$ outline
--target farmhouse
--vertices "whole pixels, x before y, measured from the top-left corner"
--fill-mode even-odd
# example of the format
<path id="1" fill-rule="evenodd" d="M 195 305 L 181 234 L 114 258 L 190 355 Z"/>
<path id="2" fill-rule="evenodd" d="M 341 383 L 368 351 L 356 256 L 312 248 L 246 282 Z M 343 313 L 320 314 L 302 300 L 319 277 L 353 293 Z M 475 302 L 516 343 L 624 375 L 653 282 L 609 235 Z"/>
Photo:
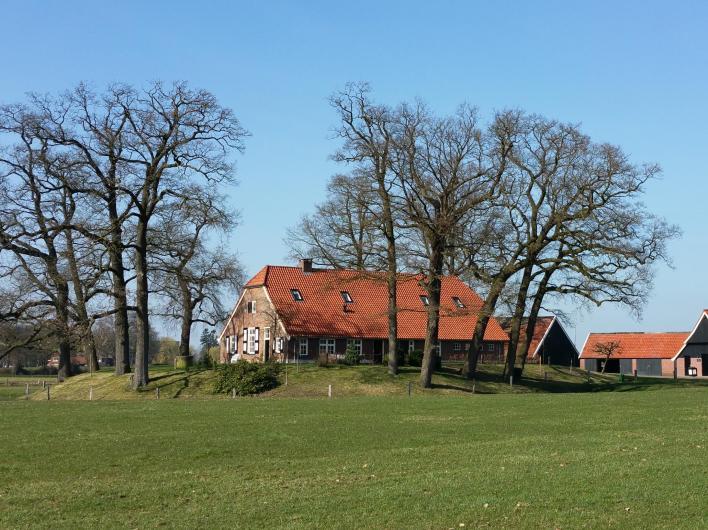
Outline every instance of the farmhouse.
<path id="1" fill-rule="evenodd" d="M 545 364 L 568 366 L 578 366 L 579 353 L 575 345 L 568 335 L 560 320 L 555 315 L 538 317 L 535 324 L 531 341 L 527 355 L 527 362 L 539 362 Z M 509 334 L 511 325 L 511 316 L 499 319 L 503 329 Z M 523 319 L 521 325 L 521 331 L 520 342 L 526 341 L 527 319 Z"/>
<path id="2" fill-rule="evenodd" d="M 357 350 L 363 362 L 382 363 L 388 352 L 388 297 L 384 273 L 364 271 L 325 269 L 313 268 L 311 260 L 302 260 L 299 267 L 285 266 L 266 266 L 247 282 L 239 299 L 220 336 L 221 361 L 226 362 L 235 356 L 252 361 L 295 359 L 312 360 L 324 354 L 333 359 L 343 356 L 348 348 Z M 447 276 L 442 279 L 441 313 L 438 350 L 443 359 L 462 359 L 470 347 L 478 311 L 482 304 L 480 297 L 457 277 Z M 397 290 L 397 322 L 400 354 L 423 350 L 426 327 L 428 299 L 419 275 L 399 274 Z M 483 350 L 501 354 L 508 337 L 496 320 L 491 319 L 485 332 Z"/>
<path id="3" fill-rule="evenodd" d="M 605 364 L 605 372 L 631 374 L 636 370 L 637 375 L 655 376 L 694 377 L 708 377 L 708 310 L 704 310 L 691 332 L 649 333 L 592 333 L 588 336 L 580 356 L 581 367 L 600 372 Z M 600 351 L 607 348 L 607 345 L 613 345 L 614 352 L 608 357 Z"/>

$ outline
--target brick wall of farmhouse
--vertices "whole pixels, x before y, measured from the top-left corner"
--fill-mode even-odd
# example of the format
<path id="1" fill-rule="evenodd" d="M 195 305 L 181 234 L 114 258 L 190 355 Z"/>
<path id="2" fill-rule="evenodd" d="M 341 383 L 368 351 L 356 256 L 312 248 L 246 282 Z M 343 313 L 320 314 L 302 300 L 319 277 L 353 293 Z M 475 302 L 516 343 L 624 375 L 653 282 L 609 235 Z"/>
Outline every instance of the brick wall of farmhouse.
<path id="1" fill-rule="evenodd" d="M 245 290 L 237 308 L 227 323 L 220 344 L 220 362 L 228 362 L 233 352 L 233 345 L 227 352 L 227 347 L 232 344 L 231 337 L 237 338 L 236 351 L 241 354 L 241 358 L 250 361 L 265 361 L 266 327 L 270 329 L 270 338 L 268 339 L 269 355 L 272 359 L 275 349 L 276 339 L 282 336 L 282 329 L 278 322 L 274 308 L 269 300 L 264 287 L 252 287 Z M 258 329 L 258 338 L 257 351 L 250 354 L 244 346 L 244 329 Z M 247 312 L 250 302 L 255 302 L 255 312 Z"/>

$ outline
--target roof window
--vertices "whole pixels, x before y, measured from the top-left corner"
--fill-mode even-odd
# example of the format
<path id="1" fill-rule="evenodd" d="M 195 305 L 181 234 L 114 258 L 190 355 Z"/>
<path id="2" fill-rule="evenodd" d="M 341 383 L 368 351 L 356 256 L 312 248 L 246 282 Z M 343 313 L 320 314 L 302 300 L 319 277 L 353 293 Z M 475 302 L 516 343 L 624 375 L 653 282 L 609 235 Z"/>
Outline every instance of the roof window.
<path id="1" fill-rule="evenodd" d="M 344 302 L 348 304 L 353 303 L 353 300 L 349 292 L 347 291 L 341 291 L 340 293 Z"/>
<path id="2" fill-rule="evenodd" d="M 427 295 L 420 295 L 420 299 L 424 306 L 429 306 L 429 299 Z"/>
<path id="3" fill-rule="evenodd" d="M 455 305 L 459 308 L 464 308 L 466 307 L 459 297 L 455 296 L 456 297 L 452 297 L 452 299 Z"/>
<path id="4" fill-rule="evenodd" d="M 291 289 L 291 294 L 295 302 L 296 301 L 303 301 L 303 297 L 301 293 L 298 289 Z"/>

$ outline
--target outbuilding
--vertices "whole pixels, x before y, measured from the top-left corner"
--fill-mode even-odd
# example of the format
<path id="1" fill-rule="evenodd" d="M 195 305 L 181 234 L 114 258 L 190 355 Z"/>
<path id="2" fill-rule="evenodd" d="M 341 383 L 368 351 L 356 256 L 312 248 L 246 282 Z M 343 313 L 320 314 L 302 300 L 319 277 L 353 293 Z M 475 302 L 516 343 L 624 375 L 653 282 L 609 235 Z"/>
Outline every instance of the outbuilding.
<path id="1" fill-rule="evenodd" d="M 568 335 L 560 320 L 555 315 L 538 317 L 535 322 L 533 334 L 527 354 L 527 362 L 536 362 L 564 366 L 578 366 L 579 353 L 575 345 Z M 503 330 L 510 334 L 511 317 L 499 318 Z M 523 318 L 521 325 L 521 342 L 525 341 L 526 331 L 528 320 Z"/>

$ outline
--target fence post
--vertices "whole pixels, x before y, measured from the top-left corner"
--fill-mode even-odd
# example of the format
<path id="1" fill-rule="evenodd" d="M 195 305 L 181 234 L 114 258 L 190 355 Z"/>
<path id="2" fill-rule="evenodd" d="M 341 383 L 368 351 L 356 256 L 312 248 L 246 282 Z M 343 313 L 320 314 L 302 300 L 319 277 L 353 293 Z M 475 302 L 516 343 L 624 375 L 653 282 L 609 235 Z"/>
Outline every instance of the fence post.
<path id="1" fill-rule="evenodd" d="M 236 390 L 234 387 L 232 390 L 232 399 L 235 399 L 236 397 Z"/>
<path id="2" fill-rule="evenodd" d="M 94 387 L 90 386 L 89 391 L 89 400 L 92 400 L 93 398 L 93 388 Z"/>
<path id="3" fill-rule="evenodd" d="M 591 383 L 591 373 L 589 367 L 587 370 L 587 382 L 588 384 Z"/>
<path id="4" fill-rule="evenodd" d="M 513 387 L 513 375 L 510 375 L 509 381 L 510 387 L 514 388 Z"/>
<path id="5" fill-rule="evenodd" d="M 25 399 L 28 399 L 29 397 L 29 383 L 26 383 L 25 390 Z"/>
<path id="6" fill-rule="evenodd" d="M 547 383 L 548 379 L 548 375 L 547 371 L 544 371 L 544 382 Z"/>
<path id="7" fill-rule="evenodd" d="M 412 382 L 409 381 L 408 384 L 408 397 L 411 397 L 412 391 Z"/>
<path id="8" fill-rule="evenodd" d="M 638 370 L 634 369 L 634 379 L 635 383 L 637 379 L 637 371 Z"/>
<path id="9" fill-rule="evenodd" d="M 47 384 L 46 386 L 46 390 L 47 400 L 50 400 L 50 389 L 51 385 Z"/>
<path id="10" fill-rule="evenodd" d="M 160 399 L 160 387 L 157 387 L 156 390 L 156 399 Z"/>
<path id="11" fill-rule="evenodd" d="M 46 380 L 42 380 L 42 389 L 45 389 L 46 385 Z"/>
<path id="12" fill-rule="evenodd" d="M 477 380 L 473 379 L 472 384 L 472 391 L 473 395 L 475 393 L 476 381 Z"/>
<path id="13" fill-rule="evenodd" d="M 331 398 L 332 398 L 332 386 L 330 383 L 328 386 L 328 397 Z"/>

